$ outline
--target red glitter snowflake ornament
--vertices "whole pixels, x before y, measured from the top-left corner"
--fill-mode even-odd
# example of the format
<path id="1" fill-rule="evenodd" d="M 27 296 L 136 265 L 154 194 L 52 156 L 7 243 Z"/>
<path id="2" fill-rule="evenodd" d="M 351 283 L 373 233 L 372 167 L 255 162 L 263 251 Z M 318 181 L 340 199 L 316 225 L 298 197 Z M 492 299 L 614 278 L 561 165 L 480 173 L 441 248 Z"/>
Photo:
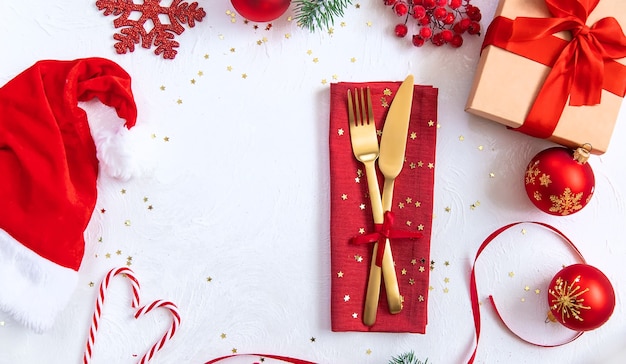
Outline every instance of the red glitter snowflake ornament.
<path id="1" fill-rule="evenodd" d="M 156 46 L 154 53 L 166 59 L 174 59 L 177 53 L 176 49 L 180 44 L 174 40 L 175 35 L 180 35 L 184 30 L 183 24 L 187 24 L 190 28 L 194 27 L 196 21 L 200 22 L 206 14 L 203 8 L 199 8 L 197 2 L 190 3 L 173 0 L 170 6 L 160 6 L 161 0 L 143 0 L 141 4 L 137 4 L 130 0 L 97 0 L 96 5 L 99 10 L 104 10 L 104 16 L 112 15 L 120 16 L 113 21 L 114 28 L 122 28 L 119 33 L 115 33 L 113 37 L 117 42 L 114 46 L 118 54 L 123 54 L 134 51 L 136 43 L 147 49 Z M 128 18 L 132 15 L 140 14 L 139 19 L 135 20 Z M 168 17 L 169 23 L 164 23 L 162 19 Z M 146 28 L 152 25 L 151 29 Z"/>

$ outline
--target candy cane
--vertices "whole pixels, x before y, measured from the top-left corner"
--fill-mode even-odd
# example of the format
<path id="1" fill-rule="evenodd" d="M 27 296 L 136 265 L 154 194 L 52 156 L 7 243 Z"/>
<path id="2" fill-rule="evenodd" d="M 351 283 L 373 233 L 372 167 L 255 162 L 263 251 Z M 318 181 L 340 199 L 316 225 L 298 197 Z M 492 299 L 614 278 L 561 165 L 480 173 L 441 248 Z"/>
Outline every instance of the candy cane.
<path id="1" fill-rule="evenodd" d="M 95 335 L 99 327 L 99 323 L 102 312 L 102 307 L 104 302 L 106 290 L 107 290 L 111 279 L 118 274 L 124 274 L 124 277 L 128 278 L 131 284 L 133 296 L 131 305 L 135 309 L 139 304 L 140 300 L 139 293 L 140 286 L 138 281 L 134 275 L 133 271 L 125 267 L 114 269 L 110 270 L 101 283 L 96 301 L 95 310 L 92 319 L 91 325 L 83 359 L 83 363 L 87 364 L 90 362 L 94 344 L 95 342 Z"/>
<path id="2" fill-rule="evenodd" d="M 95 336 L 98 329 L 106 292 L 111 279 L 116 275 L 120 274 L 129 279 L 132 289 L 132 300 L 131 305 L 134 309 L 139 306 L 140 302 L 139 292 L 140 288 L 139 281 L 135 276 L 133 271 L 125 267 L 110 270 L 101 283 L 99 289 L 98 295 L 84 354 L 83 359 L 83 364 L 89 364 L 91 359 L 92 354 L 95 341 Z M 143 364 L 147 363 L 151 360 L 155 353 L 162 349 L 166 342 L 172 338 L 176 332 L 180 323 L 181 319 L 176 305 L 169 301 L 158 300 L 138 309 L 134 315 L 135 320 L 157 308 L 163 308 L 168 309 L 172 317 L 172 323 L 170 327 L 163 337 L 153 345 L 151 349 L 140 359 L 139 363 Z"/>
<path id="3" fill-rule="evenodd" d="M 140 359 L 139 363 L 143 364 L 148 363 L 157 351 L 161 350 L 165 343 L 173 337 L 176 332 L 181 320 L 180 317 L 177 306 L 173 303 L 168 301 L 157 300 L 141 308 L 136 312 L 135 317 L 137 320 L 140 316 L 144 315 L 157 308 L 165 308 L 169 310 L 172 316 L 172 323 L 169 329 L 161 339 L 155 343 L 147 353 Z"/>

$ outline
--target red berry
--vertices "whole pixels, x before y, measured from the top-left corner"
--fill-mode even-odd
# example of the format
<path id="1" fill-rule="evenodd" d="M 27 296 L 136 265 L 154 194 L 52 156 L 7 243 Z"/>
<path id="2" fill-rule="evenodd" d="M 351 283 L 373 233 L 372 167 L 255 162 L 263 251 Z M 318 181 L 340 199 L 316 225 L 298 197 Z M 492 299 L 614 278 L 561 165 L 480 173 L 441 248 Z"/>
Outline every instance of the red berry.
<path id="1" fill-rule="evenodd" d="M 425 26 L 430 25 L 431 20 L 429 16 L 424 16 L 423 18 L 419 19 L 418 20 L 418 24 L 422 26 Z"/>
<path id="2" fill-rule="evenodd" d="M 460 28 L 463 32 L 467 30 L 469 27 L 471 23 L 471 20 L 468 18 L 464 18 L 459 21 L 459 26 Z"/>
<path id="3" fill-rule="evenodd" d="M 412 40 L 413 45 L 417 47 L 420 47 L 424 45 L 425 41 L 423 38 L 418 35 L 413 35 Z"/>
<path id="4" fill-rule="evenodd" d="M 447 12 L 445 8 L 443 7 L 436 7 L 433 12 L 433 14 L 434 18 L 438 20 L 442 20 L 447 16 Z"/>
<path id="5" fill-rule="evenodd" d="M 407 35 L 408 31 L 408 27 L 404 24 L 401 23 L 396 25 L 394 30 L 397 37 L 404 37 Z"/>
<path id="6" fill-rule="evenodd" d="M 395 4 L 394 9 L 397 15 L 399 16 L 403 16 L 407 14 L 408 12 L 408 5 L 404 2 L 399 2 Z"/>
<path id="7" fill-rule="evenodd" d="M 478 34 L 480 34 L 480 24 L 477 22 L 472 21 L 469 26 L 467 32 L 468 30 L 468 33 L 473 35 Z"/>
<path id="8" fill-rule="evenodd" d="M 462 0 L 450 0 L 449 5 L 450 8 L 453 9 L 458 9 L 462 4 Z"/>
<path id="9" fill-rule="evenodd" d="M 422 27 L 419 32 L 419 35 L 424 39 L 429 39 L 432 35 L 432 29 L 429 27 Z"/>
<path id="10" fill-rule="evenodd" d="M 446 43 L 445 42 L 442 36 L 442 33 L 437 33 L 432 36 L 431 41 L 434 45 L 439 46 L 441 46 Z"/>
<path id="11" fill-rule="evenodd" d="M 414 0 L 413 3 L 415 5 L 421 5 L 423 4 L 423 0 Z"/>
<path id="12" fill-rule="evenodd" d="M 441 34 L 442 38 L 446 43 L 451 41 L 453 39 L 453 35 L 454 35 L 452 31 L 448 29 L 443 29 L 445 30 L 442 30 L 440 34 Z"/>
<path id="13" fill-rule="evenodd" d="M 452 47 L 456 48 L 460 47 L 463 43 L 463 39 L 461 35 L 457 34 L 455 34 L 452 38 L 452 39 L 449 43 Z"/>
<path id="14" fill-rule="evenodd" d="M 450 12 L 449 11 L 444 19 L 443 18 L 443 23 L 447 25 L 453 24 L 456 17 L 454 13 Z"/>
<path id="15" fill-rule="evenodd" d="M 434 8 L 436 4 L 435 0 L 423 0 L 422 6 L 423 5 L 426 9 L 430 9 Z"/>
<path id="16" fill-rule="evenodd" d="M 481 13 L 479 8 L 470 4 L 469 3 L 466 7 L 466 13 L 469 18 L 474 21 L 480 21 L 482 17 Z"/>
<path id="17" fill-rule="evenodd" d="M 415 5 L 413 8 L 412 16 L 416 19 L 421 19 L 425 17 L 426 15 L 426 9 L 421 5 Z"/>

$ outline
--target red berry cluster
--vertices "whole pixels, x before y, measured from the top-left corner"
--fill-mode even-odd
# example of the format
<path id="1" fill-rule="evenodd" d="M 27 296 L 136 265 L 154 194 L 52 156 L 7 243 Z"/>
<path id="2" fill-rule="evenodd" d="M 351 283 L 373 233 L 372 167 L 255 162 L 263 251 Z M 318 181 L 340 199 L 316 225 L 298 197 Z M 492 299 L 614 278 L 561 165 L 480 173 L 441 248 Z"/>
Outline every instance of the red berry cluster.
<path id="1" fill-rule="evenodd" d="M 418 28 L 417 33 L 412 35 L 412 42 L 414 46 L 421 47 L 428 41 L 437 46 L 448 44 L 456 48 L 460 47 L 463 43 L 463 34 L 479 35 L 481 28 L 479 22 L 482 16 L 479 8 L 470 4 L 470 0 L 383 0 L 384 4 L 391 7 L 398 17 L 405 17 L 404 23 L 400 23 L 395 26 L 395 34 L 399 37 L 405 37 L 409 31 L 407 24 L 411 17 L 417 22 Z"/>

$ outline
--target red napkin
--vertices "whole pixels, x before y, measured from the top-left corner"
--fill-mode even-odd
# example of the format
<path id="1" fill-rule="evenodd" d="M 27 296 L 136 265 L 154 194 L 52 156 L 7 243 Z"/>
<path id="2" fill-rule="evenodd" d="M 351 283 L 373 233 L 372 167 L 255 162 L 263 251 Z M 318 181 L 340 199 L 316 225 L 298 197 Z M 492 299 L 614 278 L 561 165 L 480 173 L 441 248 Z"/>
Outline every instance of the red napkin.
<path id="1" fill-rule="evenodd" d="M 354 236 L 374 232 L 374 227 L 365 174 L 364 166 L 354 158 L 351 145 L 347 109 L 347 90 L 366 86 L 370 87 L 373 103 L 373 111 L 378 131 L 382 131 L 385 119 L 400 82 L 374 82 L 370 83 L 331 83 L 330 108 L 330 133 L 329 137 L 330 159 L 331 217 L 330 225 L 331 251 L 331 318 L 333 331 L 361 331 L 425 333 L 427 321 L 427 306 L 429 290 L 430 247 L 433 207 L 433 193 L 437 123 L 437 102 L 438 90 L 430 86 L 415 86 L 404 167 L 395 182 L 392 211 L 395 215 L 394 230 L 420 231 L 424 236 L 418 240 L 402 239 L 391 239 L 391 246 L 404 307 L 400 313 L 393 315 L 389 312 L 384 286 L 381 290 L 376 322 L 371 328 L 362 323 L 363 309 L 372 254 L 373 244 L 355 244 L 350 241 Z M 382 191 L 383 179 L 379 171 L 379 184 Z"/>

